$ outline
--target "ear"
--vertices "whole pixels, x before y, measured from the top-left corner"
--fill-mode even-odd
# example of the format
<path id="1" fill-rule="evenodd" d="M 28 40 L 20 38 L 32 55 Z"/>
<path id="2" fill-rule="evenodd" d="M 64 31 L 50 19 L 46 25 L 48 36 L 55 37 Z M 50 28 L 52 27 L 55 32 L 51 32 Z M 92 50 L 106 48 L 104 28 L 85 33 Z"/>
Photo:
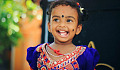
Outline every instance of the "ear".
<path id="1" fill-rule="evenodd" d="M 76 35 L 77 35 L 81 32 L 82 28 L 82 24 L 80 24 L 79 26 L 78 24 L 76 31 Z"/>
<path id="2" fill-rule="evenodd" d="M 51 26 L 49 21 L 48 24 L 48 31 L 51 32 L 51 28 L 50 30 Z"/>

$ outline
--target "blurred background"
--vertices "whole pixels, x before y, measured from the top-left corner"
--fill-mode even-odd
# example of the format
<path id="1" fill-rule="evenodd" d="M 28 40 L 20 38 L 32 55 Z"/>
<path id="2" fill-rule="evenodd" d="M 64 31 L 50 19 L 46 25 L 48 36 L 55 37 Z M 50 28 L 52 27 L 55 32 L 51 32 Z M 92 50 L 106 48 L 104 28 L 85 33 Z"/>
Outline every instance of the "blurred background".
<path id="1" fill-rule="evenodd" d="M 47 27 L 48 19 L 48 15 L 46 15 L 46 13 L 48 9 L 50 3 L 56 0 L 0 0 L 0 70 L 30 70 L 29 65 L 26 60 L 27 48 L 29 47 L 33 47 L 37 45 L 42 43 L 49 42 L 49 43 L 53 42 L 53 38 L 51 34 L 48 32 Z M 97 50 L 99 51 L 100 57 L 99 63 L 104 63 L 109 65 L 115 69 L 115 70 L 119 70 L 120 62 L 120 50 L 119 46 L 120 40 L 119 42 L 120 36 L 120 0 L 77 0 L 87 11 L 89 14 L 88 20 L 84 22 L 82 31 L 73 41 L 74 44 L 77 45 L 88 45 L 90 41 L 93 41 Z M 98 66 L 97 65 L 96 70 L 111 70 L 109 67 L 105 66 Z"/>

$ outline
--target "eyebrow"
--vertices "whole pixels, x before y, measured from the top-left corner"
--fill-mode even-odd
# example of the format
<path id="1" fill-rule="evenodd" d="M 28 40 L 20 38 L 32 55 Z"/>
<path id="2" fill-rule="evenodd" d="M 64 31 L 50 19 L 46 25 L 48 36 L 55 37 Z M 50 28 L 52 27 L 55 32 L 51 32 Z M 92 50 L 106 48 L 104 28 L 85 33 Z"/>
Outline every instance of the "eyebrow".
<path id="1" fill-rule="evenodd" d="M 52 18 L 56 17 L 60 18 L 60 16 L 55 15 L 53 16 L 52 17 Z"/>
<path id="2" fill-rule="evenodd" d="M 64 18 L 71 18 L 76 19 L 72 16 L 67 16 Z M 53 16 L 52 17 L 52 18 L 56 17 L 60 18 L 60 16 L 55 15 Z"/>
<path id="3" fill-rule="evenodd" d="M 72 16 L 67 16 L 64 18 L 71 18 L 76 19 Z"/>

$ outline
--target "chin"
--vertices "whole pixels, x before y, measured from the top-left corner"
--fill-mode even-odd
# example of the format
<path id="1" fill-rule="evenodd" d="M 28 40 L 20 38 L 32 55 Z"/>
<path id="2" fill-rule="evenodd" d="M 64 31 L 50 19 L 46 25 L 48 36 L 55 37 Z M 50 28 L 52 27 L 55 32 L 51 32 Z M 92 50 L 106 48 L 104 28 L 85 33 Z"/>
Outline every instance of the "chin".
<path id="1" fill-rule="evenodd" d="M 62 44 L 67 43 L 71 43 L 73 41 L 71 40 L 72 41 L 68 40 L 58 40 L 55 42 L 64 43 Z"/>

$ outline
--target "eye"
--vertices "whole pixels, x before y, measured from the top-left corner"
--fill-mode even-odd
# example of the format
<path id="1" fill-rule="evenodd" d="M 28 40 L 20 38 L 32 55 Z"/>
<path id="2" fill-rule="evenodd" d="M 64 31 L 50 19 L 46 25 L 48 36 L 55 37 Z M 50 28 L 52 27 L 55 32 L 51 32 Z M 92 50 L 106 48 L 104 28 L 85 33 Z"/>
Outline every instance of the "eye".
<path id="1" fill-rule="evenodd" d="M 59 22 L 59 19 L 55 19 L 52 21 Z"/>
<path id="2" fill-rule="evenodd" d="M 67 22 L 74 22 L 70 19 L 67 19 Z"/>

